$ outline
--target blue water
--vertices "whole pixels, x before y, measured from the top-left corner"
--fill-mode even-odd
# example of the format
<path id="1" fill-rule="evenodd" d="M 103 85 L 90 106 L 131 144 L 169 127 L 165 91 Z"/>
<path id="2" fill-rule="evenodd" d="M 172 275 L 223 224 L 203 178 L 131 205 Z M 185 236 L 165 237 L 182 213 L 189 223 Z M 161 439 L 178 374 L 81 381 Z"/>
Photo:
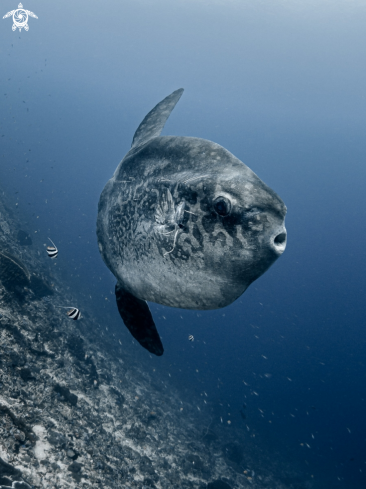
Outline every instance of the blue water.
<path id="1" fill-rule="evenodd" d="M 39 17 L 29 19 L 29 31 L 11 31 L 11 18 L 0 21 L 0 183 L 13 207 L 26 221 L 36 244 L 40 246 L 51 236 L 63 254 L 56 266 L 90 306 L 90 311 L 119 335 L 126 347 L 135 349 L 137 358 L 174 384 L 211 413 L 207 422 L 231 422 L 227 430 L 248 430 L 259 447 L 271 454 L 281 473 L 281 464 L 290 463 L 318 488 L 360 489 L 366 487 L 366 389 L 365 261 L 366 102 L 366 5 L 360 1 L 230 1 L 125 1 L 52 3 L 41 0 L 23 5 Z M 133 345 L 115 307 L 113 278 L 98 255 L 95 232 L 96 211 L 100 192 L 131 145 L 133 134 L 146 113 L 165 96 L 181 86 L 186 91 L 170 118 L 162 134 L 195 136 L 215 141 L 230 150 L 281 196 L 287 206 L 288 248 L 282 257 L 233 306 L 213 312 L 182 311 L 151 305 L 166 350 L 163 358 L 153 359 L 137 345 Z M 2 15 L 16 7 L 16 1 L 1 2 Z M 247 420 L 243 420 L 239 412 L 246 402 Z M 189 333 L 195 336 L 194 344 L 187 341 Z"/>

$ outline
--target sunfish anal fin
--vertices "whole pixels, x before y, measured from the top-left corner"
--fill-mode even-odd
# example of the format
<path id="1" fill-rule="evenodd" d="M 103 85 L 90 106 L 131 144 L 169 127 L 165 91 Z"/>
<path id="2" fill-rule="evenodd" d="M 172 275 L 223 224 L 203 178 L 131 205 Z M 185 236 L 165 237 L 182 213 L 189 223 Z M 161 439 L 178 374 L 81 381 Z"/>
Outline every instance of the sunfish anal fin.
<path id="1" fill-rule="evenodd" d="M 145 143 L 155 137 L 159 136 L 166 122 L 175 106 L 179 100 L 184 90 L 182 89 L 178 89 L 164 99 L 153 108 L 145 117 L 135 132 L 131 148 L 135 148 Z"/>
<path id="2" fill-rule="evenodd" d="M 125 290 L 117 283 L 115 289 L 116 298 L 118 310 L 125 324 L 134 338 L 146 349 L 151 353 L 160 356 L 164 353 L 164 349 L 155 325 L 153 318 L 146 301 L 140 300 Z"/>

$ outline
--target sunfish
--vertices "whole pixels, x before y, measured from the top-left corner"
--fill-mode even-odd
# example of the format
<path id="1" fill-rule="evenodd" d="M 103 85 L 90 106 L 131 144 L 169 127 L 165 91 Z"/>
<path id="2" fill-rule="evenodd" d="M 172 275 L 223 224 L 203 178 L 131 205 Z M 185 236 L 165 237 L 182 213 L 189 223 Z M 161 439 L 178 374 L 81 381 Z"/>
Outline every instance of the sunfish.
<path id="1" fill-rule="evenodd" d="M 208 310 L 222 308 L 230 304 L 243 294 L 250 284 L 265 272 L 285 250 L 287 237 L 284 221 L 287 209 L 280 197 L 257 177 L 255 173 L 226 149 L 211 141 L 193 137 L 159 136 L 164 125 L 183 92 L 180 88 L 164 99 L 149 112 L 136 131 L 130 150 L 121 162 L 102 192 L 98 206 L 97 233 L 99 249 L 105 263 L 117 280 L 115 291 L 118 309 L 125 324 L 135 339 L 151 353 L 162 356 L 164 349 L 146 301 L 183 309 Z"/>

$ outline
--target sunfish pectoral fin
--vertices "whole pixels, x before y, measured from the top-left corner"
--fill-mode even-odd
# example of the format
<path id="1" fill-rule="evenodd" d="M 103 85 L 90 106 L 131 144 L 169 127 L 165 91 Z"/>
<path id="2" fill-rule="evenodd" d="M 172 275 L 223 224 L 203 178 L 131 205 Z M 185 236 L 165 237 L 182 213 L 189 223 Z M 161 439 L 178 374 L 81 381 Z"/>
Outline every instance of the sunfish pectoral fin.
<path id="1" fill-rule="evenodd" d="M 131 147 L 134 148 L 143 144 L 155 137 L 159 136 L 170 114 L 179 100 L 184 90 L 182 89 L 178 89 L 164 99 L 153 108 L 145 117 L 134 134 L 133 142 Z"/>
<path id="2" fill-rule="evenodd" d="M 146 302 L 137 298 L 122 288 L 118 282 L 115 288 L 117 306 L 120 314 L 125 324 L 134 338 L 146 349 L 150 352 L 158 356 L 162 355 L 164 351 L 163 346 L 156 328 L 155 324 L 148 306 Z"/>

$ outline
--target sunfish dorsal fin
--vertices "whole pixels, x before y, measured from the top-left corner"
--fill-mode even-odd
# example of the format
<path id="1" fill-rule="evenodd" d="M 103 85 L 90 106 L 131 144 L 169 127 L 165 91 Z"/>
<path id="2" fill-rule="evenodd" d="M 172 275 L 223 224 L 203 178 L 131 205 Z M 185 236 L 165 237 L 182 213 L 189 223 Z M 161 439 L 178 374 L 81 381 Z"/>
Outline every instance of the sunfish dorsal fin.
<path id="1" fill-rule="evenodd" d="M 153 138 L 159 136 L 169 116 L 183 93 L 184 89 L 178 89 L 164 99 L 153 108 L 145 117 L 135 132 L 131 148 L 138 147 Z"/>

